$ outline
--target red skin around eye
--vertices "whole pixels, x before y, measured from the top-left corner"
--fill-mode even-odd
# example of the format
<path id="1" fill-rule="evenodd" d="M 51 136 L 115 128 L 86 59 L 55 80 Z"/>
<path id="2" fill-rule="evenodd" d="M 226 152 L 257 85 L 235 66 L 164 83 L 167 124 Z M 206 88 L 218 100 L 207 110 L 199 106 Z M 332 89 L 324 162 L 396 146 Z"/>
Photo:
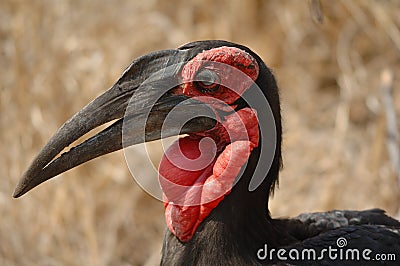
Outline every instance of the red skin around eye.
<path id="1" fill-rule="evenodd" d="M 219 47 L 200 53 L 184 66 L 181 72 L 182 85 L 177 92 L 191 97 L 209 95 L 223 101 L 229 105 L 233 104 L 245 90 L 249 88 L 258 77 L 259 69 L 257 62 L 251 55 L 246 52 L 235 47 Z M 195 80 L 195 76 L 201 68 L 207 68 L 217 73 L 220 78 L 221 88 L 211 94 L 204 93 L 197 88 L 192 81 Z M 238 71 L 245 74 L 246 75 L 239 75 Z"/>

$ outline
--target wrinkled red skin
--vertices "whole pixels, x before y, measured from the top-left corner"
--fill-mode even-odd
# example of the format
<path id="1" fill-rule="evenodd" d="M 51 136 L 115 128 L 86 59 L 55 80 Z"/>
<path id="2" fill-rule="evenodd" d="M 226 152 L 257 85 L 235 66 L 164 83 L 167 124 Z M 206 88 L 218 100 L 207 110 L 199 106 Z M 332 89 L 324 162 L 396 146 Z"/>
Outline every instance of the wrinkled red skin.
<path id="1" fill-rule="evenodd" d="M 162 158 L 159 168 L 159 181 L 163 191 L 166 221 L 169 229 L 180 241 L 186 242 L 191 239 L 199 225 L 222 200 L 229 194 L 240 171 L 247 161 L 251 152 L 259 144 L 259 132 L 256 111 L 250 108 L 245 108 L 226 116 L 212 130 L 187 136 L 178 140 L 172 144 Z M 242 71 L 250 77 L 250 81 L 256 79 L 258 75 L 258 66 L 255 60 L 247 53 L 237 48 L 229 47 L 220 47 L 200 53 L 185 66 L 182 71 L 182 80 L 190 81 L 207 59 L 207 67 L 211 66 L 210 61 L 225 63 Z M 191 96 L 212 96 L 232 106 L 242 93 L 252 85 L 248 81 L 242 82 L 226 73 L 227 69 L 219 69 L 213 68 L 219 75 L 221 79 L 225 79 L 225 84 L 231 84 L 232 79 L 237 83 L 230 86 L 234 91 L 222 86 L 219 90 L 211 95 L 198 91 L 192 82 L 185 83 L 174 92 Z M 215 109 L 224 108 L 219 105 L 214 105 L 208 100 L 211 107 Z"/>
<path id="2" fill-rule="evenodd" d="M 219 76 L 222 84 L 227 85 L 222 87 L 216 92 L 210 95 L 222 101 L 229 105 L 233 104 L 245 90 L 249 88 L 253 82 L 258 76 L 259 69 L 257 63 L 253 57 L 247 53 L 237 48 L 231 47 L 219 47 L 201 53 L 195 57 L 187 64 L 183 67 L 182 71 L 183 93 L 188 96 L 202 96 L 206 95 L 198 90 L 191 81 L 193 80 L 196 74 L 200 69 L 205 68 L 215 71 Z M 244 81 L 241 76 L 232 74 L 233 68 L 230 67 L 233 67 L 245 73 L 250 78 Z M 217 62 L 222 64 L 213 64 L 213 62 Z M 223 67 L 225 63 L 228 67 Z"/>

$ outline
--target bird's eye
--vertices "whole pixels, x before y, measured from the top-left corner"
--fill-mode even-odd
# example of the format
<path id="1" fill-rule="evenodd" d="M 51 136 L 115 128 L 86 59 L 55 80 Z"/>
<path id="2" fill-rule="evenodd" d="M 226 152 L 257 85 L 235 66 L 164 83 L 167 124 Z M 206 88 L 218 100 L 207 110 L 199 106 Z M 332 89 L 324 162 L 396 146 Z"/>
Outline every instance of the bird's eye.
<path id="1" fill-rule="evenodd" d="M 202 69 L 196 74 L 194 83 L 198 90 L 205 93 L 214 92 L 215 92 L 219 89 L 220 85 L 220 79 L 219 75 L 215 72 L 211 70 L 207 69 Z"/>

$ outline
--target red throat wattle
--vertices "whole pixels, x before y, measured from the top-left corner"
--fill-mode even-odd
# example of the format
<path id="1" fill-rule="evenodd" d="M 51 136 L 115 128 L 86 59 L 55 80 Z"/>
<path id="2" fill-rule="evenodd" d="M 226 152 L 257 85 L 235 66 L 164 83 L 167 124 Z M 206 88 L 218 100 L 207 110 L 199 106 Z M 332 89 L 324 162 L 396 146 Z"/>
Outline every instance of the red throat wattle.
<path id="1" fill-rule="evenodd" d="M 212 129 L 203 133 L 193 134 L 175 141 L 164 154 L 159 166 L 159 181 L 163 191 L 166 221 L 169 229 L 180 241 L 186 242 L 191 239 L 199 225 L 222 200 L 230 193 L 242 167 L 246 164 L 252 150 L 259 145 L 259 133 L 257 115 L 255 110 L 247 107 L 226 116 Z M 255 81 L 258 75 L 258 64 L 249 54 L 237 48 L 231 47 L 221 47 L 202 52 L 185 65 L 182 71 L 182 79 L 185 83 L 175 92 L 191 96 L 210 96 L 231 106 L 251 84 L 248 80 Z M 234 86 L 234 91 L 222 85 L 218 91 L 211 94 L 200 91 L 189 81 L 203 66 L 205 62 L 218 62 L 226 64 L 243 72 L 251 78 L 243 81 L 230 77 L 226 71 L 217 71 L 221 79 L 234 80 L 236 84 L 229 82 L 230 86 Z M 218 106 L 209 105 L 214 109 L 218 109 Z"/>

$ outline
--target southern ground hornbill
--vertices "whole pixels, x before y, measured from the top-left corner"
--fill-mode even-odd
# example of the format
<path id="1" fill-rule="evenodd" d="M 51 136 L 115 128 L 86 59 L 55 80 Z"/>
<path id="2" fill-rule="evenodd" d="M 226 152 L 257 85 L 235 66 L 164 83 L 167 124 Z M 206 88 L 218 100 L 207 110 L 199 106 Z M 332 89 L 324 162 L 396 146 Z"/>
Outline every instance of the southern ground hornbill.
<path id="1" fill-rule="evenodd" d="M 304 214 L 292 219 L 272 219 L 268 209 L 268 200 L 277 182 L 281 165 L 281 127 L 280 104 L 277 85 L 271 72 L 261 59 L 247 47 L 229 42 L 214 40 L 189 43 L 177 49 L 154 52 L 136 59 L 110 89 L 90 103 L 64 124 L 39 153 L 23 176 L 14 193 L 14 197 L 19 197 L 41 183 L 80 164 L 102 155 L 139 143 L 173 135 L 186 134 L 171 145 L 162 158 L 159 168 L 159 183 L 162 189 L 167 226 L 162 253 L 162 265 L 217 265 L 310 264 L 332 265 L 371 264 L 400 264 L 400 222 L 385 215 L 384 211 L 377 209 L 362 211 L 334 211 L 323 213 Z M 59 154 L 74 141 L 96 127 L 115 120 L 112 125 L 65 153 Z M 182 115 L 184 123 L 163 123 L 172 110 Z"/>

